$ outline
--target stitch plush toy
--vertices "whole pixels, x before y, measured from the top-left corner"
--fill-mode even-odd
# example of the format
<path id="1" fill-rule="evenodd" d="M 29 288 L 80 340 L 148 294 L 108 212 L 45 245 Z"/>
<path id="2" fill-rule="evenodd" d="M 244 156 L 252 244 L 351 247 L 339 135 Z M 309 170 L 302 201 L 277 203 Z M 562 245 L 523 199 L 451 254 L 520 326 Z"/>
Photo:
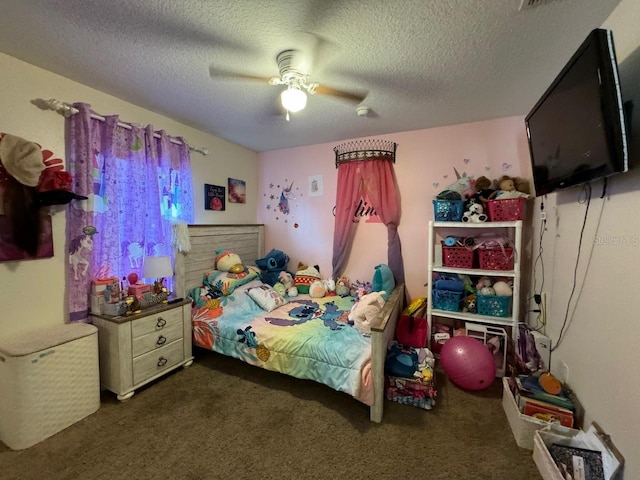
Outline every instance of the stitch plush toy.
<path id="1" fill-rule="evenodd" d="M 362 296 L 356 304 L 352 308 L 348 317 L 348 321 L 353 322 L 355 328 L 363 334 L 370 334 L 372 323 L 379 313 L 385 303 L 384 296 L 386 292 L 382 291 L 378 292 L 372 292 Z"/>
<path id="2" fill-rule="evenodd" d="M 256 265 L 260 268 L 262 280 L 263 282 L 273 286 L 277 283 L 280 272 L 286 271 L 287 265 L 289 261 L 289 257 L 281 250 L 272 249 L 264 258 L 255 260 Z"/>

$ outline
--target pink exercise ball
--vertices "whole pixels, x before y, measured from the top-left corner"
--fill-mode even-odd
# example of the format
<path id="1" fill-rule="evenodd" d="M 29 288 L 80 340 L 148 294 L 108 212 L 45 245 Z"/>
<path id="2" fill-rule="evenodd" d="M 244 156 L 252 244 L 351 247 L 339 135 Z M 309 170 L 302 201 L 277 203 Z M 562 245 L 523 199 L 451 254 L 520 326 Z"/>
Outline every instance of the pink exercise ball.
<path id="1" fill-rule="evenodd" d="M 446 341 L 442 347 L 440 355 L 442 366 L 446 374 L 455 385 L 468 390 L 481 390 L 490 386 L 495 378 L 496 372 L 495 362 L 492 354 L 479 340 L 465 336 L 457 336 Z"/>

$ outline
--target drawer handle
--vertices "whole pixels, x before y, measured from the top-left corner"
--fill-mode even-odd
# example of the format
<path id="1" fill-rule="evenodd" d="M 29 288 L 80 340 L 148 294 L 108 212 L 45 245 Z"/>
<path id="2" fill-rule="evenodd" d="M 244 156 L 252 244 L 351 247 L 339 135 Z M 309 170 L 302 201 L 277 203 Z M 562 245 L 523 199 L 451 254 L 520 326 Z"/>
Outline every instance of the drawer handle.
<path id="1" fill-rule="evenodd" d="M 159 317 L 157 321 L 156 327 L 159 328 L 163 328 L 166 324 L 168 322 L 161 317 Z"/>
<path id="2" fill-rule="evenodd" d="M 158 367 L 163 367 L 168 361 L 165 357 L 161 356 L 158 361 L 157 364 Z"/>
<path id="3" fill-rule="evenodd" d="M 167 338 L 162 335 L 160 335 L 157 340 L 156 343 L 157 346 L 160 346 L 166 343 L 167 339 Z"/>

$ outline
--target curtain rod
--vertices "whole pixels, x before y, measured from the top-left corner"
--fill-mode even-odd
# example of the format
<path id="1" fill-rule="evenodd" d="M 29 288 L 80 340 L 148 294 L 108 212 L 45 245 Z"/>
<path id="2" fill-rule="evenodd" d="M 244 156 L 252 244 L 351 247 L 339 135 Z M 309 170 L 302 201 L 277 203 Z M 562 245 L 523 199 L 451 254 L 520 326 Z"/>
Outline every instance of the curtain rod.
<path id="1" fill-rule="evenodd" d="M 53 99 L 45 100 L 41 98 L 38 98 L 31 101 L 31 103 L 44 110 L 52 110 L 66 117 L 73 115 L 79 112 L 79 110 L 67 103 Z M 203 155 L 208 155 L 208 149 L 201 147 L 196 147 L 192 146 L 187 143 L 188 148 L 192 151 L 199 153 Z M 132 129 L 132 125 L 124 122 L 118 121 L 117 125 L 123 128 L 130 130 Z M 91 113 L 91 118 L 101 121 L 105 121 L 106 118 L 97 114 Z M 177 145 L 182 145 L 183 143 L 171 137 L 170 138 L 170 142 Z M 160 134 L 154 133 L 154 138 L 161 138 Z"/>

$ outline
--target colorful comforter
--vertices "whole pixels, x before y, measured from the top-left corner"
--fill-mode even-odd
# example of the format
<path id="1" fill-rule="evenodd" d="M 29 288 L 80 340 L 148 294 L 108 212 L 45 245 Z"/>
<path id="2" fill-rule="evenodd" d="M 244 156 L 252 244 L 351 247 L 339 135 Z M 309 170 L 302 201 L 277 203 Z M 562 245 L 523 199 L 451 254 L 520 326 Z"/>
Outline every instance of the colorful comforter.
<path id="1" fill-rule="evenodd" d="M 248 363 L 303 379 L 310 379 L 351 395 L 362 402 L 372 405 L 371 382 L 366 380 L 370 368 L 371 348 L 370 338 L 362 334 L 346 322 L 354 300 L 350 297 L 330 296 L 318 299 L 303 295 L 289 299 L 288 303 L 270 312 L 265 312 L 246 293 L 247 289 L 260 284 L 258 280 L 234 289 L 232 294 L 193 308 L 192 315 L 194 342 L 198 346 L 240 359 Z"/>

